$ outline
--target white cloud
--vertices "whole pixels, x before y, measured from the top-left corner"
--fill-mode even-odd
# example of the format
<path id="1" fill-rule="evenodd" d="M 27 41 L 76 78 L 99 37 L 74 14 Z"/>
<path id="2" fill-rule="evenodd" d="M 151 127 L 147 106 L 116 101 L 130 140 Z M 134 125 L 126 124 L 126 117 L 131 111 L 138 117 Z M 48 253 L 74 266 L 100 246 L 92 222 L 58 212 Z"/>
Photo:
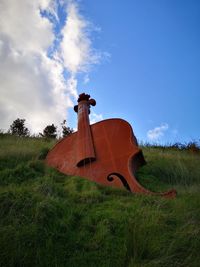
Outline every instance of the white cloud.
<path id="1" fill-rule="evenodd" d="M 92 124 L 97 122 L 103 120 L 103 115 L 101 114 L 97 114 L 93 112 L 91 112 L 90 117 L 90 123 Z"/>
<path id="2" fill-rule="evenodd" d="M 168 130 L 169 127 L 167 123 L 165 123 L 157 127 L 155 127 L 155 128 L 148 131 L 147 134 L 148 139 L 152 140 L 150 141 L 155 141 L 162 137 L 163 136 L 165 131 Z"/>
<path id="3" fill-rule="evenodd" d="M 90 79 L 87 73 L 84 77 L 83 83 L 85 84 L 89 83 Z"/>
<path id="4" fill-rule="evenodd" d="M 16 51 L 25 54 L 32 52 L 38 53 L 39 52 L 45 52 L 46 50 L 51 44 L 54 38 L 52 30 L 52 26 L 48 19 L 41 16 L 40 9 L 45 5 L 40 3 L 45 2 L 38 0 L 32 1 L 20 0 L 20 2 L 13 0 L 1 0 L 0 5 L 0 30 L 1 36 L 7 37 L 9 41 L 9 46 Z M 51 1 L 46 1 L 46 8 Z"/>
<path id="5" fill-rule="evenodd" d="M 84 77 L 83 83 L 87 84 L 90 80 L 88 74 L 87 74 L 90 70 L 93 64 L 98 64 L 102 58 L 108 57 L 107 53 L 101 53 L 94 49 L 91 42 L 90 38 L 90 34 L 93 30 L 97 31 L 99 29 L 96 28 L 79 13 L 78 6 L 76 2 L 72 1 L 68 1 L 67 10 L 68 16 L 67 16 L 65 25 L 62 30 L 62 35 L 63 37 L 60 46 L 60 54 L 62 58 L 64 66 L 70 74 L 72 76 L 68 79 L 72 81 L 70 89 L 74 92 L 74 97 L 77 90 L 77 82 L 76 75 L 81 72 L 86 73 Z"/>
<path id="6" fill-rule="evenodd" d="M 101 56 L 93 50 L 91 43 L 90 36 L 90 29 L 91 31 L 90 23 L 81 16 L 78 11 L 78 7 L 76 3 L 71 0 L 68 5 L 68 14 L 67 18 L 66 23 L 62 31 L 63 39 L 61 45 L 61 53 L 64 61 L 64 65 L 69 72 L 76 75 L 79 71 L 87 72 L 91 64 L 95 64 L 99 62 Z"/>
<path id="7" fill-rule="evenodd" d="M 79 14 L 77 4 L 73 1 L 68 1 L 67 15 L 65 24 L 61 33 L 54 32 L 54 23 L 59 20 L 57 10 L 59 2 L 63 4 L 63 8 L 66 8 L 65 1 L 43 0 L 36 0 L 32 1 L 22 0 L 18 1 L 14 0 L 0 0 L 0 96 L 0 128 L 6 130 L 15 118 L 25 118 L 28 123 L 29 129 L 36 133 L 42 130 L 46 125 L 51 123 L 60 124 L 66 117 L 67 108 L 73 107 L 73 99 L 78 96 L 76 73 L 82 71 L 87 72 L 90 65 L 98 62 L 99 58 L 92 48 L 88 30 L 90 24 Z M 53 42 L 57 37 L 57 33 L 61 38 L 61 42 L 50 57 L 48 55 L 48 49 L 53 47 Z M 44 10 L 48 17 L 41 15 Z M 64 71 L 67 71 L 69 78 L 66 79 L 67 75 Z M 49 15 L 53 20 L 48 19 Z"/>

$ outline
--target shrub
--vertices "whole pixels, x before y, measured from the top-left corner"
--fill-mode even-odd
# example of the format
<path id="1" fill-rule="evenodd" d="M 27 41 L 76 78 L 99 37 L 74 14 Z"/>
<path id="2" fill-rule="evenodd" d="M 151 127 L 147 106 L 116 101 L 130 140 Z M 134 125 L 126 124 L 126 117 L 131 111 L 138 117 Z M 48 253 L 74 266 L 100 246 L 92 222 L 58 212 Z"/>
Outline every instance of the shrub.
<path id="1" fill-rule="evenodd" d="M 10 126 L 9 133 L 13 134 L 11 135 L 24 136 L 29 136 L 30 134 L 30 133 L 27 127 L 25 127 L 25 119 L 18 119 L 20 118 L 17 119 L 14 121 L 13 122 Z"/>

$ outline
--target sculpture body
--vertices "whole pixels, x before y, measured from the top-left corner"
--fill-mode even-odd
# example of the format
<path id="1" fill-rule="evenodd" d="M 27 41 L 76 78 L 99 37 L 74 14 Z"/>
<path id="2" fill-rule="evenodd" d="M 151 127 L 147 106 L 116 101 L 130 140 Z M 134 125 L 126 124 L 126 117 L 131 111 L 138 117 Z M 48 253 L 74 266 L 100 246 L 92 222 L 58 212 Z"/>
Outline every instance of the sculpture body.
<path id="1" fill-rule="evenodd" d="M 78 115 L 78 131 L 64 138 L 56 144 L 52 150 L 48 154 L 46 160 L 47 164 L 57 169 L 64 174 L 80 176 L 104 185 L 126 188 L 127 189 L 134 193 L 153 194 L 162 195 L 166 197 L 174 197 L 176 194 L 175 189 L 165 193 L 155 193 L 148 190 L 141 186 L 135 178 L 135 174 L 139 167 L 146 163 L 145 162 L 142 152 L 139 148 L 131 127 L 127 122 L 121 119 L 109 119 L 90 125 L 89 121 L 90 105 L 95 105 L 96 103 L 94 99 L 89 99 L 89 95 L 82 94 L 79 96 L 78 105 L 74 108 Z"/>

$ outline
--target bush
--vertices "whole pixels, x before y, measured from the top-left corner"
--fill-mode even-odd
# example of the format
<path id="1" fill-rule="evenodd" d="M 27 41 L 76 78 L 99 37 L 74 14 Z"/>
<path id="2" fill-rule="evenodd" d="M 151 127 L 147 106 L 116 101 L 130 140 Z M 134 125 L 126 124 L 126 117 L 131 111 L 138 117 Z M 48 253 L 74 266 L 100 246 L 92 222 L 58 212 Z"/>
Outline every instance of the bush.
<path id="1" fill-rule="evenodd" d="M 53 123 L 52 125 L 48 125 L 44 128 L 43 133 L 40 133 L 41 136 L 47 138 L 51 138 L 55 139 L 57 135 L 57 128 Z"/>
<path id="2" fill-rule="evenodd" d="M 13 135 L 22 136 L 29 136 L 30 134 L 30 133 L 27 127 L 25 127 L 25 119 L 18 119 L 20 118 L 17 119 L 14 121 L 13 122 L 10 126 L 9 133 Z"/>

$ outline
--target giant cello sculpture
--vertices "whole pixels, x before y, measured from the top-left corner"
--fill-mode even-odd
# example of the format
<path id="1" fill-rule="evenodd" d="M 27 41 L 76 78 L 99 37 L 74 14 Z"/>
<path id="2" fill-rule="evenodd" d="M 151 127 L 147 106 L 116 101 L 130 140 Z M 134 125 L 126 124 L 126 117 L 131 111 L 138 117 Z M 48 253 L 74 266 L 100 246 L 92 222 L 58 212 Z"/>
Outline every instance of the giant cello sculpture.
<path id="1" fill-rule="evenodd" d="M 97 102 L 93 99 L 90 99 L 90 95 L 84 93 L 79 95 L 78 105 L 73 108 L 78 114 L 78 131 L 64 138 L 56 144 L 48 154 L 46 160 L 47 164 L 55 168 L 64 174 L 81 176 L 93 181 L 106 185 L 124 188 L 134 193 L 159 195 L 170 198 L 176 196 L 176 191 L 174 190 L 162 193 L 158 193 L 152 192 L 144 188 L 135 178 L 135 174 L 139 167 L 145 164 L 145 161 L 141 149 L 139 149 L 136 138 L 129 123 L 121 119 L 109 119 L 98 122 L 92 125 L 91 126 L 89 120 L 90 106 L 95 106 Z"/>

